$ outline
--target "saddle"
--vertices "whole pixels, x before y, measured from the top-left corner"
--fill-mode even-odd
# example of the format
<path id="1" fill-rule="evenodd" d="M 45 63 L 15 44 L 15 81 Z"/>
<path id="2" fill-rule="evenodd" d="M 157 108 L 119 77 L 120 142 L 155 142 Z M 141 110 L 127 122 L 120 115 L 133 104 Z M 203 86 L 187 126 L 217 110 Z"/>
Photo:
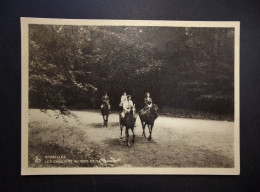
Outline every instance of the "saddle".
<path id="1" fill-rule="evenodd" d="M 109 106 L 109 101 L 104 101 L 106 100 L 102 101 L 101 108 L 103 108 L 105 106 Z"/>
<path id="2" fill-rule="evenodd" d="M 143 116 L 148 113 L 152 114 L 156 119 L 158 117 L 157 110 L 158 112 L 158 107 L 154 104 L 150 107 L 151 106 L 146 106 L 141 110 L 140 111 L 140 115 Z"/>

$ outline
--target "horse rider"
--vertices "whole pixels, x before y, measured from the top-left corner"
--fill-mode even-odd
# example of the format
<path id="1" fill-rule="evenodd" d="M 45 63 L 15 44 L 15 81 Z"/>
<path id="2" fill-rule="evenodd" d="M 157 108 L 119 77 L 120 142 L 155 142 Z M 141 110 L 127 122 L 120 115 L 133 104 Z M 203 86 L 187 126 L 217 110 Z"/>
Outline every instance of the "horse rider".
<path id="1" fill-rule="evenodd" d="M 153 103 L 152 105 L 152 100 L 151 96 L 149 92 L 148 91 L 145 95 L 144 102 L 147 107 L 152 107 Z"/>
<path id="2" fill-rule="evenodd" d="M 106 104 L 108 107 L 110 115 L 111 113 L 111 107 L 109 101 L 110 103 L 109 97 L 107 93 L 106 91 L 102 97 L 101 102 L 102 102 L 101 107 L 102 109 Z"/>
<path id="3" fill-rule="evenodd" d="M 145 95 L 144 101 L 145 105 L 146 110 L 147 109 L 153 107 L 152 99 L 150 94 L 148 91 Z M 155 111 L 156 117 L 157 119 L 158 116 L 157 111 L 156 113 Z"/>
<path id="4" fill-rule="evenodd" d="M 124 90 L 122 97 L 121 95 L 121 100 L 119 106 L 121 110 L 122 112 L 123 110 L 123 105 L 124 101 L 128 100 L 127 99 L 127 95 L 125 91 Z"/>
<path id="5" fill-rule="evenodd" d="M 127 99 L 123 102 L 123 112 L 121 114 L 124 119 L 125 116 L 127 112 L 128 114 L 131 110 L 132 108 L 133 110 L 134 105 L 132 100 L 131 99 L 131 95 L 127 95 Z"/>

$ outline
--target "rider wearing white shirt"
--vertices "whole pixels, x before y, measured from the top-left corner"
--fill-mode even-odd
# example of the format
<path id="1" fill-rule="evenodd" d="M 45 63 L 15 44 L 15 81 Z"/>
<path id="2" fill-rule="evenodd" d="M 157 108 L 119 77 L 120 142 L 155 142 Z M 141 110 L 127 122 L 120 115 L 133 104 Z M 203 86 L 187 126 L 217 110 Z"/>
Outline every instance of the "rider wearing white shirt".
<path id="1" fill-rule="evenodd" d="M 123 117 L 124 117 L 127 112 L 131 112 L 129 111 L 133 108 L 134 104 L 133 106 L 133 101 L 131 99 L 131 95 L 128 95 L 127 98 L 128 99 L 123 102 L 123 115 L 122 113 Z"/>
<path id="2" fill-rule="evenodd" d="M 132 102 L 131 97 L 129 94 L 127 97 L 127 101 L 126 99 L 123 103 L 123 108 L 125 112 L 128 112 L 132 109 L 133 105 L 133 100 Z"/>
<path id="3" fill-rule="evenodd" d="M 119 105 L 121 109 L 123 108 L 123 104 L 126 99 L 127 101 L 127 96 L 125 91 L 121 97 L 121 101 Z"/>

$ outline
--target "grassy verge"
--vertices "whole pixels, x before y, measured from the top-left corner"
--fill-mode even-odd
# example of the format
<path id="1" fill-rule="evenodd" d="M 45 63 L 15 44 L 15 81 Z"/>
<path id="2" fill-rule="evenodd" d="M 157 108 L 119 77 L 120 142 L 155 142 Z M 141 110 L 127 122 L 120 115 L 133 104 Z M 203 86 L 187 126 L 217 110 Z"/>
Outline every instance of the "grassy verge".
<path id="1" fill-rule="evenodd" d="M 234 121 L 234 115 L 232 114 L 221 114 L 204 111 L 197 110 L 191 109 L 178 108 L 168 107 L 162 107 L 164 108 L 159 108 L 159 115 L 172 117 L 185 118 L 201 119 L 212 120 L 219 120 Z"/>
<path id="2" fill-rule="evenodd" d="M 83 131 L 77 128 L 67 126 L 49 127 L 39 126 L 41 125 L 35 122 L 29 124 L 29 167 L 114 167 L 120 160 L 109 156 L 109 152 L 102 149 L 96 144 L 87 142 L 88 138 Z"/>

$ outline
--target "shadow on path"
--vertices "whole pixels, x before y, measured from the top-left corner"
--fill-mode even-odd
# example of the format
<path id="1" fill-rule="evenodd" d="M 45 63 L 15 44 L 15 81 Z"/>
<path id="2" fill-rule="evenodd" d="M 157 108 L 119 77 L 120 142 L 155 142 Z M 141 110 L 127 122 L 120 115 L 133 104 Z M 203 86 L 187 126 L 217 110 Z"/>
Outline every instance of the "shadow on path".
<path id="1" fill-rule="evenodd" d="M 100 128 L 105 128 L 104 124 L 102 123 L 92 123 L 86 126 L 89 126 L 87 127 Z"/>
<path id="2" fill-rule="evenodd" d="M 99 122 L 101 123 L 92 123 L 87 125 L 87 126 L 95 128 L 106 128 L 103 123 L 104 122 Z M 118 127 L 119 130 L 120 126 L 118 122 L 108 122 L 108 128 L 113 128 L 111 127 L 115 128 L 113 127 Z"/>
<path id="3" fill-rule="evenodd" d="M 136 135 L 135 137 L 135 141 L 136 142 L 132 143 L 132 134 L 130 134 L 129 141 L 131 142 L 131 146 L 137 146 L 144 145 L 143 148 L 144 146 L 145 148 L 145 144 L 148 148 L 150 145 L 157 144 L 157 142 L 153 140 L 149 141 L 148 142 L 147 138 L 145 138 L 142 136 Z M 124 134 L 122 139 L 118 138 L 110 138 L 103 140 L 105 141 L 103 142 L 109 146 L 126 146 L 126 138 Z"/>

